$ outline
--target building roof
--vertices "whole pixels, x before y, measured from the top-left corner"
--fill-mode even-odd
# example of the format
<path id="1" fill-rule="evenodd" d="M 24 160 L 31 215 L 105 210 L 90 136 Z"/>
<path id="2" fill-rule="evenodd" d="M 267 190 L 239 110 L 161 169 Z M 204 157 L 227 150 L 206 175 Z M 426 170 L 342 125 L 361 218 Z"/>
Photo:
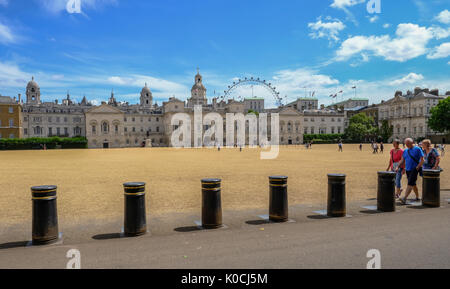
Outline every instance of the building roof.
<path id="1" fill-rule="evenodd" d="M 266 100 L 264 98 L 254 97 L 252 98 L 245 98 L 244 100 L 248 101 L 253 100 Z"/>
<path id="2" fill-rule="evenodd" d="M 364 109 L 368 107 L 369 106 L 358 106 L 356 107 L 344 109 L 346 111 L 359 111 Z"/>
<path id="3" fill-rule="evenodd" d="M 14 104 L 16 103 L 13 98 L 12 98 L 8 96 L 1 96 L 0 94 L 0 103 L 5 104 L 5 103 L 8 104 Z"/>

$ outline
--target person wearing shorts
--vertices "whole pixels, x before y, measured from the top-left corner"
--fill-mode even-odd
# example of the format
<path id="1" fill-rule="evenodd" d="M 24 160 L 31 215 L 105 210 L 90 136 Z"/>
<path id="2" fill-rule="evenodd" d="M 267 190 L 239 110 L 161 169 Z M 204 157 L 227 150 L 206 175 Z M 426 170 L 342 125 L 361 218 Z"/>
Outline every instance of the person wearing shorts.
<path id="1" fill-rule="evenodd" d="M 420 200 L 419 195 L 417 184 L 417 180 L 420 169 L 421 170 L 424 163 L 424 154 L 422 149 L 414 145 L 414 141 L 410 138 L 405 140 L 405 144 L 407 148 L 403 153 L 402 158 L 400 162 L 400 167 L 405 165 L 406 172 L 408 181 L 408 185 L 405 193 L 405 197 L 398 199 L 404 204 L 406 204 L 407 198 L 413 190 L 416 196 L 416 201 Z M 399 168 L 395 169 L 398 173 Z"/>

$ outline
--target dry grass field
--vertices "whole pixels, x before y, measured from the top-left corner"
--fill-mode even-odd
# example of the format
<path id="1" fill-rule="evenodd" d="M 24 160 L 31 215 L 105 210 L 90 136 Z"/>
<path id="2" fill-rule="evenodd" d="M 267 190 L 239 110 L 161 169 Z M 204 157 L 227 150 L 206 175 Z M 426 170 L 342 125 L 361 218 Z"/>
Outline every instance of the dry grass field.
<path id="1" fill-rule="evenodd" d="M 327 173 L 347 173 L 347 193 L 349 201 L 376 197 L 377 171 L 386 169 L 389 158 L 389 153 L 374 155 L 369 151 L 369 146 L 365 145 L 363 153 L 359 151 L 356 145 L 344 145 L 344 153 L 337 153 L 337 145 L 315 145 L 312 150 L 307 150 L 303 147 L 281 147 L 279 158 L 272 160 L 259 160 L 259 149 L 245 149 L 242 153 L 237 149 L 224 149 L 220 152 L 214 149 L 182 150 L 163 148 L 150 148 L 106 150 L 78 150 L 22 151 L 0 152 L 0 221 L 3 226 L 29 220 L 31 215 L 31 198 L 30 187 L 37 185 L 58 185 L 58 208 L 60 217 L 69 222 L 78 222 L 96 219 L 115 218 L 123 215 L 123 192 L 122 183 L 129 181 L 143 181 L 147 183 L 147 198 L 150 214 L 155 215 L 176 212 L 187 212 L 200 213 L 201 190 L 200 178 L 217 177 L 222 179 L 222 200 L 224 210 L 236 210 L 250 208 L 268 208 L 268 176 L 281 174 L 289 176 L 289 205 L 302 204 L 325 204 L 327 196 Z M 450 188 L 450 179 L 444 175 L 442 179 L 442 188 Z M 442 168 L 450 168 L 450 162 L 447 156 L 442 162 Z"/>

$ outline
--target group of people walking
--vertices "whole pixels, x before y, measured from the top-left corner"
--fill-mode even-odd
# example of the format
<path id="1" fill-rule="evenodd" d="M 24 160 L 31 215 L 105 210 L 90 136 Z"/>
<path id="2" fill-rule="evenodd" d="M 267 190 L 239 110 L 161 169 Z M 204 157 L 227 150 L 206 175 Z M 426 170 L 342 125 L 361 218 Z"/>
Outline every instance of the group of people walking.
<path id="1" fill-rule="evenodd" d="M 417 185 L 417 180 L 419 175 L 422 176 L 422 169 L 440 170 L 439 164 L 440 162 L 440 155 L 437 149 L 432 147 L 431 141 L 427 139 L 422 141 L 420 145 L 415 145 L 413 139 L 407 138 L 404 143 L 405 148 L 404 150 L 400 148 L 401 140 L 394 140 L 393 145 L 394 148 L 390 151 L 390 158 L 387 170 L 396 172 L 396 196 L 400 201 L 401 203 L 405 204 L 412 191 L 416 197 L 415 201 L 420 201 L 419 193 Z M 404 197 L 401 197 L 403 191 L 401 182 L 402 178 L 405 173 L 407 178 L 407 186 Z"/>

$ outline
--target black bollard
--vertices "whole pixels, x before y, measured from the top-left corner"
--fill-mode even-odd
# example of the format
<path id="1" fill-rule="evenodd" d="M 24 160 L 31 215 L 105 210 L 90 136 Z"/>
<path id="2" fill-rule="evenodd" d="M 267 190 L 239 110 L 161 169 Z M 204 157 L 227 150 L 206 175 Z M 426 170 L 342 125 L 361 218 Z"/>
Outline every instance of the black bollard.
<path id="1" fill-rule="evenodd" d="M 125 236 L 130 236 L 130 237 L 143 235 L 147 233 L 146 215 L 145 192 L 145 182 L 131 182 L 123 184 L 124 188 L 125 201 L 124 210 L 125 208 L 124 221 L 124 232 Z"/>
<path id="2" fill-rule="evenodd" d="M 346 175 L 342 174 L 328 174 L 328 200 L 327 215 L 330 217 L 346 217 L 346 196 L 345 183 Z"/>
<path id="3" fill-rule="evenodd" d="M 429 170 L 423 169 L 423 188 L 422 205 L 428 207 L 440 207 L 440 170 Z"/>
<path id="4" fill-rule="evenodd" d="M 288 176 L 270 176 L 269 179 L 270 186 L 269 203 L 269 220 L 275 222 L 284 222 L 288 221 L 288 205 L 287 184 Z"/>
<path id="5" fill-rule="evenodd" d="M 377 203 L 377 210 L 384 212 L 393 212 L 396 210 L 395 199 L 395 184 L 396 172 L 378 172 L 378 180 Z"/>
<path id="6" fill-rule="evenodd" d="M 32 194 L 32 245 L 43 245 L 57 242 L 59 237 L 57 210 L 57 186 L 37 186 L 31 188 Z"/>
<path id="7" fill-rule="evenodd" d="M 221 179 L 201 179 L 202 187 L 202 227 L 206 229 L 214 229 L 222 227 L 222 217 L 221 194 Z"/>

